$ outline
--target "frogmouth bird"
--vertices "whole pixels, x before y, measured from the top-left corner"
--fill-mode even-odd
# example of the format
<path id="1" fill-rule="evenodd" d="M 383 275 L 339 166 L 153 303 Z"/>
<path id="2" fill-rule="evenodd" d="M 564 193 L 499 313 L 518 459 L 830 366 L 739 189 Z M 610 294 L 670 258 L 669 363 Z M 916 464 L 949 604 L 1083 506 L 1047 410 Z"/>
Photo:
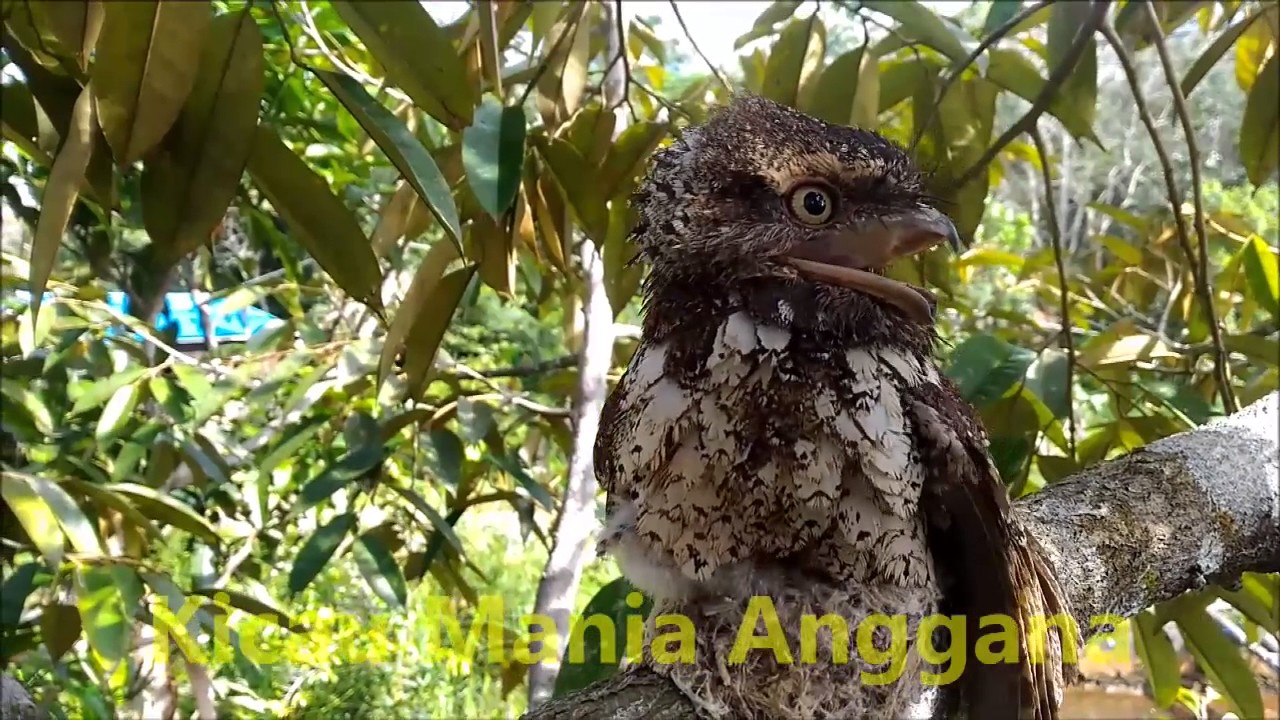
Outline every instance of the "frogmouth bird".
<path id="1" fill-rule="evenodd" d="M 615 556 L 625 577 L 655 600 L 648 635 L 660 635 L 657 614 L 684 614 L 696 623 L 696 657 L 659 663 L 650 647 L 641 663 L 670 677 L 707 716 L 750 718 L 905 717 L 1054 718 L 1073 669 L 1063 650 L 1080 636 L 1054 627 L 1037 635 L 1035 620 L 1070 613 L 1044 552 L 1011 515 L 1008 493 L 989 457 L 984 429 L 975 413 L 935 364 L 935 299 L 929 291 L 886 277 L 889 263 L 943 244 L 959 250 L 964 245 L 905 150 L 873 132 L 829 124 L 757 96 L 743 94 L 658 152 L 632 200 L 636 218 L 632 239 L 650 269 L 642 286 L 644 319 L 638 348 L 604 408 L 593 461 L 608 498 L 600 549 Z M 790 648 L 791 662 L 770 649 L 733 657 L 752 597 L 767 596 Z M 860 651 L 858 628 L 871 616 L 903 617 L 909 641 L 898 657 Z M 827 627 L 811 662 L 802 659 L 806 614 L 842 616 L 848 627 Z M 871 628 L 869 651 L 897 647 L 891 630 Z M 893 682 L 868 682 L 897 661 L 904 669 Z M 835 658 L 840 634 L 849 642 L 846 662 Z M 921 625 L 934 614 L 955 619 L 952 625 Z M 944 671 L 961 661 L 959 676 L 948 683 Z M 927 671 L 945 680 L 921 680 Z"/>

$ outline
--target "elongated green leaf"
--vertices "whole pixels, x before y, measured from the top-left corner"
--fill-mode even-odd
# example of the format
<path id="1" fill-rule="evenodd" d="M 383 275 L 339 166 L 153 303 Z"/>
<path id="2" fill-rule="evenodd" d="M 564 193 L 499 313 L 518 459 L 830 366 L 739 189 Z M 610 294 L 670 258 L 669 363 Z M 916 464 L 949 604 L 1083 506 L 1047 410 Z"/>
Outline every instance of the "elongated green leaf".
<path id="1" fill-rule="evenodd" d="M 1225 53 L 1254 22 L 1265 13 L 1260 9 L 1222 32 L 1209 47 L 1205 49 L 1193 64 L 1181 81 L 1180 86 L 1184 96 L 1189 96 L 1207 74 Z"/>
<path id="2" fill-rule="evenodd" d="M 998 399 L 1023 379 L 1028 368 L 1035 359 L 1035 353 L 1008 343 L 990 335 L 976 335 L 962 343 L 953 353 L 945 373 L 955 382 L 961 394 L 970 402 L 979 406 Z"/>
<path id="3" fill-rule="evenodd" d="M 57 662 L 74 644 L 80 637 L 82 628 L 80 615 L 75 606 L 55 603 L 44 606 L 41 617 L 41 634 L 52 661 Z"/>
<path id="4" fill-rule="evenodd" d="M 119 166 L 127 166 L 140 159 L 160 142 L 173 125 L 190 93 L 201 66 L 201 56 L 212 16 L 210 4 L 200 2 L 159 2 L 155 0 L 138 0 L 134 2 L 104 2 L 105 15 L 91 72 L 100 124 Z"/>
<path id="5" fill-rule="evenodd" d="M 1252 671 L 1242 655 L 1240 649 L 1233 644 L 1206 612 L 1202 605 L 1186 604 L 1177 611 L 1176 620 L 1189 649 L 1212 683 L 1223 695 L 1240 717 L 1257 718 L 1263 717 L 1263 706 L 1259 687 Z"/>
<path id="6" fill-rule="evenodd" d="M 545 488 L 530 476 L 519 459 L 508 455 L 486 453 L 485 458 L 490 462 L 503 470 L 513 477 L 531 496 L 548 509 L 554 509 L 555 503 L 554 499 Z"/>
<path id="7" fill-rule="evenodd" d="M 936 49 L 953 61 L 961 63 L 967 56 L 966 44 L 972 47 L 977 45 L 976 41 L 957 26 L 948 25 L 933 12 L 914 0 L 869 0 L 862 5 L 899 21 L 906 35 Z"/>
<path id="8" fill-rule="evenodd" d="M 982 33 L 983 38 L 988 36 L 1002 25 L 1015 17 L 1019 11 L 1021 4 L 1020 0 L 993 0 L 984 22 Z"/>
<path id="9" fill-rule="evenodd" d="M 608 226 L 607 198 L 602 195 L 603 188 L 595 182 L 594 175 L 581 152 L 564 139 L 552 137 L 540 146 L 540 152 L 555 179 L 562 189 L 575 217 L 589 237 L 599 243 L 606 237 Z"/>
<path id="10" fill-rule="evenodd" d="M 321 527 L 307 539 L 296 558 L 288 579 L 288 586 L 291 593 L 296 594 L 306 588 L 325 566 L 343 540 L 356 525 L 357 517 L 351 513 L 344 513 L 337 516 Z"/>
<path id="11" fill-rule="evenodd" d="M 256 183 L 288 225 L 290 231 L 324 270 L 351 296 L 376 309 L 381 309 L 382 271 L 368 241 L 354 216 L 332 192 L 325 180 L 312 170 L 267 127 L 259 125 L 248 168 Z"/>
<path id="12" fill-rule="evenodd" d="M 228 588 L 197 588 L 192 591 L 192 595 L 199 595 L 227 605 L 253 615 L 256 619 L 268 621 L 283 628 L 294 630 L 300 630 L 301 626 L 296 624 L 285 610 L 274 603 Z"/>
<path id="13" fill-rule="evenodd" d="M 1244 588 L 1237 590 L 1218 590 L 1217 593 L 1239 611 L 1250 621 L 1269 633 L 1275 634 L 1280 633 L 1280 617 L 1272 606 L 1254 593 Z"/>
<path id="14" fill-rule="evenodd" d="M 82 623 L 89 644 L 100 656 L 113 663 L 123 660 L 129 644 L 131 609 L 126 603 L 126 594 L 133 594 L 132 589 L 123 584 L 120 577 L 109 566 L 82 566 L 75 571 L 75 590 Z"/>
<path id="15" fill-rule="evenodd" d="M 444 242 L 433 245 L 419 266 L 384 338 L 379 363 L 378 382 L 382 384 L 411 330 L 422 316 L 438 309 L 429 304 L 434 291 L 450 264 L 459 257 L 458 249 L 453 243 Z"/>
<path id="16" fill-rule="evenodd" d="M 448 184 L 432 157 L 402 122 L 367 92 L 359 82 L 343 74 L 320 70 L 315 70 L 317 75 L 344 105 L 398 169 L 454 241 L 460 243 L 461 233 L 457 210 Z"/>
<path id="17" fill-rule="evenodd" d="M 115 436 L 121 431 L 132 417 L 133 413 L 141 399 L 144 389 L 143 383 L 136 382 L 116 390 L 107 403 L 99 417 L 95 432 L 95 436 L 101 441 Z"/>
<path id="18" fill-rule="evenodd" d="M 797 19 L 790 22 L 782 31 L 777 41 L 771 49 L 767 59 L 761 95 L 767 98 L 790 107 L 796 107 L 800 84 L 801 75 L 809 45 L 813 38 L 811 24 L 806 20 Z"/>
<path id="19" fill-rule="evenodd" d="M 861 46 L 839 56 L 826 67 L 819 79 L 810 113 L 820 119 L 833 124 L 848 125 L 852 119 L 854 102 L 857 95 L 860 76 L 866 46 Z M 878 87 L 874 97 L 877 110 L 880 100 Z"/>
<path id="20" fill-rule="evenodd" d="M 404 371 L 411 396 L 419 398 L 429 372 L 433 366 L 440 344 L 465 291 L 476 271 L 476 265 L 469 265 L 447 273 L 431 290 L 423 306 L 432 310 L 417 315 L 406 338 L 406 347 L 413 349 L 405 357 Z"/>
<path id="21" fill-rule="evenodd" d="M 153 523 L 124 497 L 107 486 L 99 486 L 93 483 L 73 478 L 63 480 L 61 484 L 70 492 L 81 494 L 101 506 L 106 507 L 118 512 L 147 535 L 156 538 L 160 537 L 160 533 Z"/>
<path id="22" fill-rule="evenodd" d="M 987 76 L 992 82 L 1033 103 L 1041 92 L 1046 81 L 1027 58 L 1019 52 L 1003 49 L 988 50 L 989 62 Z M 1102 145 L 1094 132 L 1087 114 L 1063 95 L 1055 95 L 1047 111 L 1051 115 L 1059 120 L 1074 138 L 1085 138 Z"/>
<path id="23" fill-rule="evenodd" d="M 262 37 L 248 8 L 238 13 L 222 15 L 213 20 L 191 93 L 157 156 L 146 164 L 141 185 L 144 224 L 158 252 L 157 262 L 166 267 L 177 262 L 205 242 L 222 219 L 238 187 L 254 141 L 260 101 L 265 84 Z"/>
<path id="24" fill-rule="evenodd" d="M 1280 53 L 1273 53 L 1258 73 L 1248 95 L 1239 138 L 1240 157 L 1251 182 L 1260 186 L 1268 180 L 1280 164 Z"/>
<path id="25" fill-rule="evenodd" d="M 122 388 L 137 382 L 148 372 L 147 368 L 134 367 L 97 381 L 87 387 L 76 397 L 70 414 L 75 415 L 97 407 L 108 401 L 112 397 Z"/>
<path id="26" fill-rule="evenodd" d="M 41 197 L 41 209 L 32 244 L 30 267 L 31 314 L 38 318 L 44 292 L 62 242 L 62 238 L 87 170 L 92 150 L 93 130 L 96 120 L 92 83 L 88 83 L 84 88 L 74 105 L 65 137 L 58 151 Z"/>
<path id="27" fill-rule="evenodd" d="M 1271 27 L 1272 23 L 1280 22 L 1280 9 L 1273 5 L 1263 12 L 1269 16 L 1265 22 L 1255 22 L 1242 32 L 1235 42 L 1235 60 L 1234 67 L 1237 84 L 1241 90 L 1247 93 L 1251 90 L 1262 66 L 1267 56 L 1268 50 L 1275 40 Z"/>
<path id="28" fill-rule="evenodd" d="M 1280 318 L 1280 264 L 1275 253 L 1260 236 L 1253 235 L 1243 252 L 1243 264 L 1251 292 L 1258 303 L 1268 310 L 1275 317 Z"/>
<path id="29" fill-rule="evenodd" d="M 463 132 L 462 159 L 468 182 L 482 208 L 496 219 L 502 216 L 511 205 L 519 188 L 525 151 L 526 120 L 523 109 L 519 106 L 503 107 L 501 100 L 487 94 L 477 109 L 473 124 Z"/>
<path id="30" fill-rule="evenodd" d="M 640 595 L 639 591 L 621 577 L 601 588 L 583 610 L 578 626 L 571 631 L 575 638 L 580 637 L 580 641 L 566 643 L 571 653 L 580 648 L 581 657 L 566 656 L 566 661 L 557 678 L 553 696 L 560 697 L 614 674 L 625 652 L 637 650 L 628 646 L 628 617 L 646 618 L 652 608 L 652 601 L 641 595 L 641 602 L 633 606 L 627 599 L 633 593 Z M 602 627 L 601 618 L 608 618 L 610 623 Z M 606 638 L 600 633 L 608 632 L 611 626 L 612 635 Z M 667 628 L 656 628 L 661 631 L 671 631 Z"/>
<path id="31" fill-rule="evenodd" d="M 392 488 L 426 517 L 433 528 L 459 553 L 463 553 L 463 546 L 461 541 L 455 533 L 453 526 L 449 523 L 416 492 L 410 488 L 397 485 Z"/>
<path id="32" fill-rule="evenodd" d="M 1095 118 L 1097 103 L 1097 47 L 1095 39 L 1090 38 L 1074 68 L 1061 87 L 1059 95 L 1064 105 L 1070 105 L 1084 122 L 1091 125 Z M 1080 28 L 1084 26 L 1093 10 L 1091 3 L 1059 2 L 1051 4 L 1048 28 L 1048 64 L 1051 73 L 1065 60 Z"/>
<path id="33" fill-rule="evenodd" d="M 25 606 L 26 600 L 35 587 L 37 573 L 40 569 L 38 562 L 29 562 L 21 565 L 6 574 L 0 587 L 0 627 L 7 628 L 14 628 L 18 626 Z"/>
<path id="34" fill-rule="evenodd" d="M 1177 657 L 1174 647 L 1162 630 L 1153 612 L 1147 609 L 1136 616 L 1132 627 L 1136 644 L 1136 648 L 1151 683 L 1156 704 L 1163 709 L 1171 706 L 1176 699 L 1180 681 L 1180 671 Z"/>
<path id="35" fill-rule="evenodd" d="M 0 493 L 26 533 L 51 567 L 57 567 L 62 560 L 64 549 L 64 538 L 57 519 L 53 511 L 41 496 L 31 479 L 17 474 L 5 473 L 0 478 Z"/>
<path id="36" fill-rule="evenodd" d="M 353 549 L 353 553 L 358 569 L 373 592 L 380 598 L 393 607 L 405 607 L 407 599 L 407 590 L 405 580 L 401 570 L 391 553 L 381 539 L 367 531 L 359 537 Z"/>
<path id="37" fill-rule="evenodd" d="M 359 38 L 382 66 L 389 80 L 408 94 L 418 106 L 445 125 L 460 131 L 472 123 L 477 100 L 476 93 L 456 48 L 422 5 L 391 0 L 333 0 L 333 8 Z"/>
<path id="38" fill-rule="evenodd" d="M 384 456 L 380 446 L 366 446 L 350 451 L 305 486 L 301 493 L 301 505 L 299 509 L 306 509 L 329 498 L 339 489 L 348 485 L 382 462 Z"/>
<path id="39" fill-rule="evenodd" d="M 221 544 L 221 539 L 212 525 L 189 506 L 167 495 L 148 487 L 131 483 L 116 483 L 111 486 L 114 491 L 127 497 L 144 515 L 202 538 L 215 546 Z"/>
<path id="40" fill-rule="evenodd" d="M 88 66 L 88 60 L 102 26 L 103 16 L 102 3 L 85 0 L 73 0 L 58 2 L 37 2 L 27 3 L 35 29 L 48 46 L 57 47 L 57 53 L 70 58 L 79 72 L 83 72 Z"/>

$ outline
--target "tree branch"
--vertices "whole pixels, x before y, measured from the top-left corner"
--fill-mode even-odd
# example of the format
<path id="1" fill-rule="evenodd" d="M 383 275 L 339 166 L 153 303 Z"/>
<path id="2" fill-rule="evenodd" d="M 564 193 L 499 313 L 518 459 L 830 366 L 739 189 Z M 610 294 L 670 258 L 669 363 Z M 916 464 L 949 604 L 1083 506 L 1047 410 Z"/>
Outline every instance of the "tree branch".
<path id="1" fill-rule="evenodd" d="M 1210 584 L 1234 586 L 1244 571 L 1273 572 L 1280 569 L 1280 392 L 1274 392 L 1236 414 L 1153 443 L 1125 457 L 1098 464 L 1015 503 L 1015 512 L 1046 549 L 1085 636 L 1101 629 L 1094 619 L 1109 615 L 1128 617 L 1144 608 Z M 666 719 L 694 717 L 694 708 L 670 682 L 643 670 L 622 673 L 570 695 L 552 701 L 525 715 L 523 720 Z"/>

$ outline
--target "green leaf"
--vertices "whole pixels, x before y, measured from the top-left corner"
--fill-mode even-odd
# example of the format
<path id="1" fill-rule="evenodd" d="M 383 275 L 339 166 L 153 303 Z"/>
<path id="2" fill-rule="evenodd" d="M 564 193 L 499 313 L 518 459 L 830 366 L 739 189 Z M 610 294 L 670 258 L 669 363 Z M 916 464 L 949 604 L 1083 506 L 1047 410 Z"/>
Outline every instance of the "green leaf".
<path id="1" fill-rule="evenodd" d="M 1018 14 L 1021 4 L 1020 0 L 994 0 L 991 4 L 985 19 L 982 31 L 982 37 L 986 38 L 1005 23 L 1011 20 Z"/>
<path id="2" fill-rule="evenodd" d="M 359 478 L 383 461 L 384 457 L 381 446 L 364 446 L 349 452 L 307 484 L 301 491 L 301 504 L 298 508 L 299 511 L 307 509 L 329 498 L 339 489 Z"/>
<path id="3" fill-rule="evenodd" d="M 461 554 L 463 550 L 463 544 L 456 534 L 453 526 L 449 523 L 415 491 L 407 487 L 395 485 L 393 489 L 404 498 L 427 518 L 432 527 L 457 551 Z"/>
<path id="4" fill-rule="evenodd" d="M 358 569 L 373 592 L 390 605 L 397 607 L 405 607 L 407 600 L 407 590 L 405 580 L 401 570 L 391 553 L 380 539 L 369 531 L 359 537 L 353 548 L 353 552 Z"/>
<path id="5" fill-rule="evenodd" d="M 406 293 L 395 314 L 384 338 L 379 361 L 378 378 L 379 385 L 385 381 L 398 353 L 405 347 L 404 341 L 418 322 L 440 308 L 430 304 L 434 299 L 433 294 L 450 264 L 459 257 L 458 247 L 452 243 L 438 241 L 431 248 L 418 267 Z M 421 348 L 411 346 L 405 353 L 416 355 Z M 435 348 L 424 349 L 434 356 Z"/>
<path id="6" fill-rule="evenodd" d="M 414 349 L 406 355 L 404 368 L 410 394 L 418 398 L 425 386 L 425 381 L 434 364 L 440 344 L 456 310 L 476 270 L 476 265 L 469 265 L 453 271 L 443 277 L 431 290 L 424 305 L 432 310 L 417 315 L 407 336 L 406 346 Z"/>
<path id="7" fill-rule="evenodd" d="M 139 368 L 135 367 L 113 374 L 90 385 L 76 397 L 71 410 L 71 415 L 76 415 L 101 405 L 114 396 L 118 390 L 136 382 L 148 372 L 148 368 Z"/>
<path id="8" fill-rule="evenodd" d="M 1029 59 L 1017 51 L 1005 49 L 990 49 L 988 53 L 989 59 L 987 77 L 990 81 L 1030 102 L 1035 102 L 1046 82 Z M 1075 104 L 1065 95 L 1055 94 L 1047 110 L 1049 114 L 1058 119 L 1074 138 L 1090 140 L 1101 147 L 1101 141 L 1097 138 L 1086 110 Z"/>
<path id="9" fill-rule="evenodd" d="M 867 0 L 862 6 L 888 16 L 898 21 L 908 36 L 939 51 L 956 63 L 964 61 L 969 53 L 965 46 L 976 47 L 977 42 L 957 26 L 950 25 L 942 20 L 937 14 L 914 0 Z"/>
<path id="10" fill-rule="evenodd" d="M 1218 589 L 1216 593 L 1229 603 L 1254 624 L 1272 634 L 1280 633 L 1280 618 L 1277 614 L 1274 606 L 1268 603 L 1254 593 L 1244 588 L 1237 590 Z"/>
<path id="11" fill-rule="evenodd" d="M 829 123 L 874 129 L 876 118 L 880 109 L 881 94 L 878 59 L 864 45 L 838 57 L 826 67 L 819 79 L 809 113 Z"/>
<path id="12" fill-rule="evenodd" d="M 299 552 L 288 578 L 288 586 L 291 593 L 295 595 L 305 589 L 326 565 L 338 547 L 355 525 L 357 519 L 355 515 L 348 512 L 337 516 L 318 529 L 307 540 Z"/>
<path id="13" fill-rule="evenodd" d="M 427 150 L 398 118 L 369 94 L 359 82 L 343 74 L 321 70 L 313 70 L 365 130 L 413 188 L 433 215 L 455 242 L 460 243 L 461 233 L 457 209 L 447 181 Z"/>
<path id="14" fill-rule="evenodd" d="M 388 80 L 401 89 L 423 110 L 453 130 L 461 131 L 472 123 L 477 95 L 459 53 L 446 34 L 421 5 L 393 0 L 334 0 L 332 6 L 383 68 Z"/>
<path id="15" fill-rule="evenodd" d="M 1253 235 L 1244 249 L 1243 256 L 1243 265 L 1254 299 L 1271 313 L 1273 317 L 1280 318 L 1280 268 L 1275 251 L 1259 236 Z"/>
<path id="16" fill-rule="evenodd" d="M 0 478 L 0 494 L 16 517 L 23 529 L 50 566 L 56 568 L 61 562 L 64 550 L 64 539 L 54 512 L 36 490 L 35 479 L 11 473 L 4 473 Z"/>
<path id="17" fill-rule="evenodd" d="M 129 647 L 130 623 L 130 611 L 125 599 L 126 587 L 122 587 L 119 577 L 108 566 L 81 566 L 75 570 L 75 590 L 82 623 L 89 645 L 101 656 L 113 664 L 123 659 Z"/>
<path id="18" fill-rule="evenodd" d="M 1136 616 L 1133 628 L 1136 648 L 1151 684 L 1156 704 L 1162 708 L 1169 708 L 1176 699 L 1181 680 L 1181 674 L 1176 653 L 1172 644 L 1161 628 L 1154 612 L 1145 609 Z"/>
<path id="19" fill-rule="evenodd" d="M 1249 92 L 1242 121 L 1239 140 L 1240 157 L 1251 182 L 1258 186 L 1263 185 L 1276 170 L 1280 160 L 1280 53 L 1273 53 L 1259 72 Z"/>
<path id="20" fill-rule="evenodd" d="M 40 212 L 33 238 L 29 261 L 30 271 L 31 315 L 38 319 L 44 292 L 53 269 L 58 251 L 89 163 L 92 151 L 94 127 L 97 121 L 91 83 L 86 85 L 75 102 L 65 137 L 59 149 L 40 198 Z"/>
<path id="21" fill-rule="evenodd" d="M 238 13 L 221 15 L 213 20 L 191 92 L 160 152 L 146 163 L 141 182 L 143 221 L 158 254 L 157 264 L 168 268 L 206 242 L 235 196 L 254 141 L 260 102 L 265 86 L 262 36 L 248 8 Z"/>
<path id="22" fill-rule="evenodd" d="M 1208 614 L 1202 604 L 1193 605 L 1188 603 L 1178 608 L 1176 619 L 1188 648 L 1198 663 L 1205 671 L 1211 682 L 1223 695 L 1240 717 L 1255 718 L 1263 717 L 1263 706 L 1257 681 L 1250 667 L 1241 654 L 1241 650 L 1232 643 Z"/>
<path id="23" fill-rule="evenodd" d="M 640 648 L 627 648 L 627 618 L 646 618 L 652 608 L 652 601 L 643 595 L 623 578 L 618 578 L 599 590 L 587 604 L 572 631 L 564 662 L 556 680 L 553 697 L 561 697 L 614 674 L 627 651 L 638 652 Z M 599 627 L 602 618 L 608 618 L 614 631 L 608 642 L 613 648 L 606 648 L 601 635 L 605 630 Z M 633 593 L 641 596 L 642 601 L 636 608 L 629 605 L 626 598 Z M 571 653 L 580 646 L 583 657 L 574 657 Z"/>
<path id="24" fill-rule="evenodd" d="M 644 169 L 645 161 L 667 135 L 669 127 L 665 123 L 641 121 L 630 125 L 620 133 L 610 148 L 599 178 L 603 197 L 616 198 L 631 182 Z"/>
<path id="25" fill-rule="evenodd" d="M 115 492 L 108 486 L 98 486 L 93 483 L 73 478 L 68 478 L 63 480 L 61 484 L 70 491 L 81 494 L 98 505 L 109 508 L 119 513 L 150 537 L 159 538 L 160 532 L 151 521 L 123 496 Z"/>
<path id="26" fill-rule="evenodd" d="M 25 601 L 35 587 L 36 575 L 40 568 L 37 562 L 26 563 L 7 573 L 0 588 L 0 628 L 14 628 L 18 626 L 25 606 Z"/>
<path id="27" fill-rule="evenodd" d="M 121 431 L 132 417 L 134 410 L 141 399 L 145 386 L 140 381 L 120 388 L 113 394 L 100 415 L 95 432 L 95 436 L 100 442 L 113 437 Z"/>
<path id="28" fill-rule="evenodd" d="M 125 496 L 146 516 L 171 526 L 191 533 L 207 541 L 214 546 L 219 546 L 221 540 L 215 528 L 203 517 L 194 511 L 191 507 L 168 495 L 157 491 L 152 488 L 131 483 L 116 483 L 111 486 L 113 491 Z"/>
<path id="29" fill-rule="evenodd" d="M 1207 49 L 1197 58 L 1181 81 L 1180 86 L 1184 96 L 1189 96 L 1207 74 L 1226 52 L 1236 41 L 1264 12 L 1260 9 L 1221 33 Z"/>
<path id="30" fill-rule="evenodd" d="M 331 191 L 326 181 L 312 170 L 266 126 L 259 126 L 248 166 L 255 182 L 287 224 L 290 232 L 345 292 L 374 309 L 381 308 L 382 272 L 366 236 L 353 215 Z"/>
<path id="31" fill-rule="evenodd" d="M 1091 125 L 1095 118 L 1097 105 L 1097 41 L 1091 38 L 1086 44 L 1084 50 L 1072 71 L 1060 88 L 1058 95 L 1063 105 L 1071 107 L 1087 123 Z M 1093 11 L 1092 3 L 1056 2 L 1051 5 L 1048 26 L 1048 66 L 1051 73 L 1066 59 L 1078 32 L 1085 24 Z"/>
<path id="32" fill-rule="evenodd" d="M 99 123 L 119 165 L 125 168 L 143 157 L 162 140 L 172 127 L 192 89 L 201 66 L 201 57 L 212 17 L 210 4 L 201 2 L 159 2 L 155 0 L 140 0 L 136 2 L 104 3 L 105 15 L 91 71 Z"/>
<path id="33" fill-rule="evenodd" d="M 1035 394 L 1052 413 L 1053 417 L 1061 419 L 1068 415 L 1071 407 L 1071 401 L 1068 395 L 1068 357 L 1064 350 L 1046 350 L 1030 368 L 1026 376 L 1027 383 L 1026 388 Z"/>
<path id="34" fill-rule="evenodd" d="M 540 146 L 540 152 L 555 179 L 559 185 L 577 220 L 590 238 L 598 243 L 602 242 L 607 235 L 608 223 L 607 198 L 602 195 L 603 188 L 597 183 L 593 172 L 580 151 L 562 138 L 552 137 Z"/>
<path id="35" fill-rule="evenodd" d="M 554 509 L 555 505 L 554 499 L 548 491 L 528 474 L 523 464 L 518 458 L 507 455 L 498 455 L 491 453 L 485 453 L 485 459 L 503 470 L 513 477 L 532 497 L 545 507 L 549 509 Z"/>
<path id="36" fill-rule="evenodd" d="M 258 620 L 265 620 L 284 628 L 296 631 L 303 630 L 302 626 L 295 623 L 285 611 L 275 604 L 229 588 L 200 588 L 192 590 L 192 594 L 207 597 L 218 603 L 227 605 L 253 615 Z"/>
<path id="37" fill-rule="evenodd" d="M 8 493 L 24 485 L 39 496 L 52 512 L 58 525 L 77 552 L 86 555 L 97 556 L 102 554 L 102 547 L 94 528 L 75 501 L 61 486 L 44 478 L 19 472 L 8 471 L 3 474 L 3 486 Z"/>
<path id="38" fill-rule="evenodd" d="M 790 22 L 782 31 L 777 41 L 771 49 L 766 63 L 764 79 L 761 95 L 789 107 L 796 107 L 801 76 L 809 46 L 813 36 L 811 22 L 797 19 Z"/>
<path id="39" fill-rule="evenodd" d="M 947 376 L 953 380 L 962 396 L 974 405 L 980 406 L 997 400 L 1022 380 L 1037 355 L 1029 350 L 1012 345 L 991 335 L 975 335 L 960 344 L 954 351 L 946 371 Z"/>
<path id="40" fill-rule="evenodd" d="M 462 161 L 468 182 L 482 208 L 496 219 L 501 217 L 512 204 L 519 188 L 523 166 L 526 120 L 522 106 L 504 107 L 500 99 L 487 94 L 476 111 L 473 124 L 464 131 L 462 143 Z"/>

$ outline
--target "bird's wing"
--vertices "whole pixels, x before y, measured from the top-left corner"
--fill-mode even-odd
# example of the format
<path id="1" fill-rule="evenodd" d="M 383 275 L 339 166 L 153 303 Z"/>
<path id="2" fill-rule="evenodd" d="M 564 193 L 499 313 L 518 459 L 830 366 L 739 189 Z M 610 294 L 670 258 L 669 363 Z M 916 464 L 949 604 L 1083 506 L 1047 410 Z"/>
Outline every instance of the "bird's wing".
<path id="1" fill-rule="evenodd" d="M 967 615 L 962 701 L 970 719 L 1009 718 L 1056 719 L 1066 683 L 1075 678 L 1075 665 L 1065 662 L 1063 641 L 1080 648 L 1080 634 L 1070 625 L 1075 637 L 1069 638 L 1061 631 L 1047 633 L 1039 623 L 1069 613 L 1066 599 L 1038 543 L 1012 518 L 1008 493 L 988 455 L 986 435 L 971 408 L 944 377 L 936 384 L 925 384 L 913 389 L 908 404 L 927 474 L 923 508 L 929 523 L 930 544 L 937 563 L 952 585 L 948 594 L 950 611 Z M 994 631 L 980 619 L 991 614 L 1013 619 L 1018 629 L 1018 663 L 985 663 L 973 653 L 979 638 Z"/>

